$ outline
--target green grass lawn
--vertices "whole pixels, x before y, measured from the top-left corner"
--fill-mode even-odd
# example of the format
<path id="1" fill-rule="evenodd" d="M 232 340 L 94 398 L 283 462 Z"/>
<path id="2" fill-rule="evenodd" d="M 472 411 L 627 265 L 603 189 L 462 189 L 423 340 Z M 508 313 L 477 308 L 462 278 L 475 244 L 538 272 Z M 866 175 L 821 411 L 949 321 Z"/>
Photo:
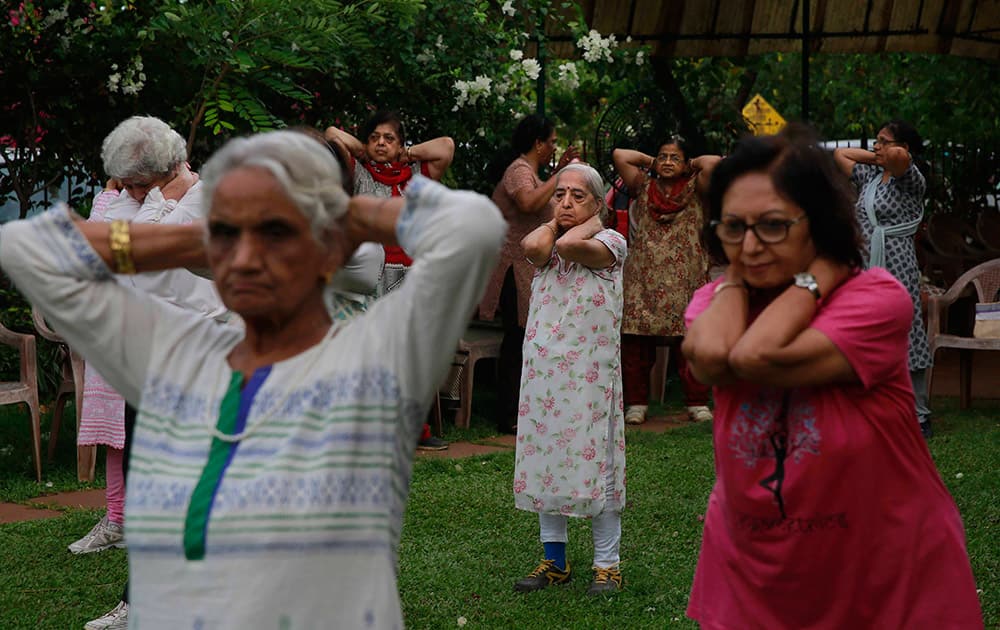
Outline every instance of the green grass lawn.
<path id="1" fill-rule="evenodd" d="M 570 585 L 524 596 L 512 593 L 512 582 L 534 568 L 541 556 L 536 515 L 514 510 L 510 489 L 514 455 L 509 452 L 460 460 L 422 458 L 416 463 L 400 553 L 400 589 L 408 628 L 457 628 L 462 617 L 470 628 L 695 628 L 683 615 L 700 542 L 701 518 L 713 480 L 709 425 L 689 425 L 661 434 L 628 432 L 629 495 L 623 518 L 622 554 L 626 588 L 614 598 L 586 598 L 592 552 L 588 522 L 571 519 L 568 556 L 578 571 Z M 76 628 L 115 605 L 126 573 L 125 552 L 120 550 L 73 557 L 65 547 L 92 526 L 100 512 L 67 509 L 61 518 L 0 526 L 0 614 L 4 628 Z M 981 405 L 971 411 L 959 412 L 952 401 L 935 400 L 937 436 L 929 443 L 939 469 L 964 518 L 971 560 L 979 586 L 987 628 L 1000 625 L 1000 404 Z M 19 502 L 36 495 L 81 487 L 76 481 L 71 427 L 61 435 L 56 461 L 44 467 L 45 479 L 41 487 L 33 480 L 26 420 L 21 413 L 5 406 L 0 415 L 0 500 Z M 491 434 L 481 412 L 489 402 L 485 394 L 469 431 L 449 430 L 449 439 L 480 439 Z M 97 485 L 103 484 L 101 454 Z M 676 411 L 675 400 L 665 410 Z"/>

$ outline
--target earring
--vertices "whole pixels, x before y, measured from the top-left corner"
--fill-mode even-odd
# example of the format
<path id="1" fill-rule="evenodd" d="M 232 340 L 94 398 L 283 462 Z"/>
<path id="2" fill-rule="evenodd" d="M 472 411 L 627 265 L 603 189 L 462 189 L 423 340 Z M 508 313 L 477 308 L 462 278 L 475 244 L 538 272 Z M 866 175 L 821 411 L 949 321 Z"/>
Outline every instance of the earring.
<path id="1" fill-rule="evenodd" d="M 334 275 L 334 271 L 327 271 L 322 276 L 326 285 L 329 285 L 332 281 Z"/>

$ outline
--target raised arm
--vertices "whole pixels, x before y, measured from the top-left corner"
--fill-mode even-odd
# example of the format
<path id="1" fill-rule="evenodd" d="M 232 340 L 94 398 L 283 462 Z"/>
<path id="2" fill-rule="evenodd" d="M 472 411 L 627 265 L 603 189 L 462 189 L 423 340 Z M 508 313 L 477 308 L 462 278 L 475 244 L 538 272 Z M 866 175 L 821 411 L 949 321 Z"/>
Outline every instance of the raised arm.
<path id="1" fill-rule="evenodd" d="M 849 177 L 851 176 L 855 163 L 870 164 L 875 164 L 875 153 L 861 148 L 844 147 L 834 149 L 834 154 L 835 162 L 843 173 Z"/>
<path id="2" fill-rule="evenodd" d="M 692 373 L 698 381 L 707 385 L 724 385 L 735 381 L 737 377 L 729 363 L 729 354 L 745 331 L 748 314 L 748 291 L 738 270 L 728 265 L 723 281 L 715 285 L 706 299 L 707 288 L 696 293 L 693 302 L 707 299 L 708 304 L 690 324 L 683 340 L 682 350 L 691 367 Z"/>
<path id="3" fill-rule="evenodd" d="M 652 167 L 655 158 L 639 151 L 628 149 L 614 149 L 612 156 L 615 168 L 628 189 L 635 193 L 642 184 L 648 172 Z"/>
<path id="4" fill-rule="evenodd" d="M 692 169 L 697 173 L 696 185 L 696 189 L 699 194 L 704 194 L 708 189 L 712 172 L 723 157 L 716 155 L 702 155 L 691 160 L 690 165 Z"/>
<path id="5" fill-rule="evenodd" d="M 786 387 L 801 387 L 836 382 L 860 382 L 849 361 L 826 335 L 810 326 L 818 310 L 817 298 L 808 290 L 791 285 L 767 306 L 735 344 L 729 355 L 730 368 L 740 379 L 759 384 Z M 849 268 L 818 257 L 811 263 L 809 270 L 816 278 L 821 296 L 827 296 L 849 276 Z"/>
<path id="6" fill-rule="evenodd" d="M 521 246 L 526 258 L 536 267 L 542 267 L 548 263 L 558 236 L 558 227 L 555 218 L 541 225 L 524 237 L 521 242 Z"/>
<path id="7" fill-rule="evenodd" d="M 909 152 L 905 148 L 898 146 L 892 146 L 885 150 L 885 157 L 886 169 L 893 177 L 898 178 L 903 176 L 909 168 L 912 162 L 912 158 Z"/>
<path id="8" fill-rule="evenodd" d="M 363 143 L 351 134 L 337 127 L 331 126 L 325 130 L 324 135 L 327 141 L 340 147 L 350 155 L 359 160 L 365 158 L 365 149 Z"/>
<path id="9" fill-rule="evenodd" d="M 435 181 L 439 181 L 452 162 L 456 145 L 451 137 L 443 136 L 409 147 L 405 153 L 407 161 L 418 161 L 426 163 L 428 167 L 428 176 Z"/>
<path id="10" fill-rule="evenodd" d="M 599 216 L 595 215 L 586 221 L 567 230 L 556 242 L 555 247 L 560 257 L 565 260 L 578 263 L 592 269 L 605 269 L 615 263 L 615 258 L 609 247 L 599 240 L 594 239 L 594 236 L 601 232 L 604 228 Z"/>

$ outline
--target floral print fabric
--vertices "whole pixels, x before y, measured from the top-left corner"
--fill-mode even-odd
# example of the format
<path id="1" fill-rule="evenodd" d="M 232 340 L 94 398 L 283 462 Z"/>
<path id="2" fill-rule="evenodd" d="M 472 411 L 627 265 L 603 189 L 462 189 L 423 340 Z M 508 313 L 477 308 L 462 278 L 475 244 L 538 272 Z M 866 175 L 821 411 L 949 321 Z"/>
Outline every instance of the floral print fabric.
<path id="1" fill-rule="evenodd" d="M 593 237 L 608 247 L 616 260 L 609 268 L 598 270 L 561 259 L 554 250 L 548 265 L 535 271 L 524 346 L 517 436 L 514 490 L 516 508 L 529 511 L 572 516 L 594 516 L 606 510 L 620 510 L 625 500 L 625 451 L 620 358 L 620 322 L 623 303 L 622 268 L 628 251 L 623 236 L 607 228 Z"/>
<path id="2" fill-rule="evenodd" d="M 635 227 L 624 272 L 624 287 L 625 303 L 622 332 L 626 334 L 661 336 L 683 336 L 685 332 L 684 312 L 694 292 L 708 281 L 708 259 L 700 238 L 703 221 L 703 213 L 697 194 L 692 194 L 686 208 L 670 215 L 666 222 L 658 222 L 649 209 L 648 191 L 649 183 L 648 177 L 641 185 L 641 193 L 633 210 Z M 693 187 L 695 182 L 693 177 L 688 184 Z"/>

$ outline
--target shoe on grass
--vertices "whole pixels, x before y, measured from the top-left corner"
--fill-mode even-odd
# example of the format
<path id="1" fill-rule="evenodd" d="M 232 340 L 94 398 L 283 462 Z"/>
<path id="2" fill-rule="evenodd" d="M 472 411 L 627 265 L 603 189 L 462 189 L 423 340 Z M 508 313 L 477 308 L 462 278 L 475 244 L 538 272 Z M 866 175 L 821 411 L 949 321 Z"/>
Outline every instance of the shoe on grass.
<path id="1" fill-rule="evenodd" d="M 925 440 L 933 437 L 933 431 L 930 420 L 926 420 L 919 423 L 921 433 Z"/>
<path id="2" fill-rule="evenodd" d="M 429 436 L 429 437 L 422 439 L 418 442 L 417 448 L 418 450 L 433 451 L 440 451 L 448 449 L 449 445 L 448 442 L 434 436 Z"/>
<path id="3" fill-rule="evenodd" d="M 106 514 L 85 536 L 68 546 L 69 551 L 74 554 L 83 554 L 97 552 L 112 548 L 125 548 L 125 543 L 122 525 L 110 522 Z"/>
<path id="4" fill-rule="evenodd" d="M 631 405 L 626 407 L 625 412 L 625 422 L 628 424 L 640 424 L 644 422 L 646 418 L 647 406 L 645 405 Z"/>
<path id="5" fill-rule="evenodd" d="M 616 567 L 603 568 L 601 567 L 593 567 L 594 574 L 594 578 L 587 591 L 588 595 L 593 596 L 605 594 L 611 594 L 621 590 L 623 581 L 621 571 Z"/>
<path id="6" fill-rule="evenodd" d="M 528 576 L 517 581 L 514 585 L 515 592 L 531 592 L 540 590 L 552 585 L 565 584 L 571 579 L 571 570 L 568 560 L 564 571 L 554 565 L 554 561 L 549 559 L 545 559 Z"/>
<path id="7" fill-rule="evenodd" d="M 93 620 L 84 625 L 85 630 L 126 630 L 128 626 L 128 604 L 121 600 L 116 607 L 101 617 Z"/>
<path id="8" fill-rule="evenodd" d="M 713 419 L 713 415 L 708 406 L 689 406 L 687 409 L 689 419 L 693 422 L 711 422 Z"/>

